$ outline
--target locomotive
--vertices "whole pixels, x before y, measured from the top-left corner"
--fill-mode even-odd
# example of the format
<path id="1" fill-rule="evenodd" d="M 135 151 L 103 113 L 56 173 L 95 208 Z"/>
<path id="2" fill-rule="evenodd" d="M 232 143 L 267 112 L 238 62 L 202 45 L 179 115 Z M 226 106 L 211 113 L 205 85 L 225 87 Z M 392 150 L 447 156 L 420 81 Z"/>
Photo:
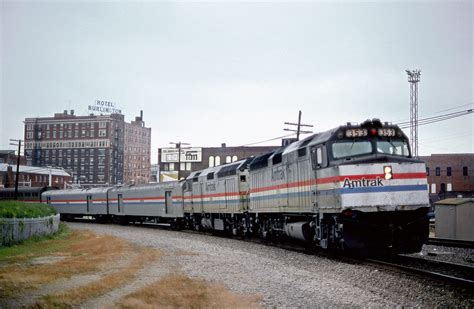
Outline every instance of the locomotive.
<path id="1" fill-rule="evenodd" d="M 177 228 L 186 228 L 275 240 L 283 238 L 293 238 L 321 248 L 353 251 L 382 250 L 397 253 L 419 252 L 429 233 L 429 221 L 427 216 L 429 205 L 425 163 L 411 156 L 408 139 L 399 127 L 375 119 L 366 121 L 359 125 L 348 123 L 325 132 L 315 134 L 266 154 L 223 165 L 192 172 L 188 178 L 179 181 L 137 186 L 133 185 L 101 188 L 48 191 L 43 194 L 43 200 L 58 210 L 62 217 L 92 216 L 103 221 L 135 222 L 140 221 L 166 222 Z"/>

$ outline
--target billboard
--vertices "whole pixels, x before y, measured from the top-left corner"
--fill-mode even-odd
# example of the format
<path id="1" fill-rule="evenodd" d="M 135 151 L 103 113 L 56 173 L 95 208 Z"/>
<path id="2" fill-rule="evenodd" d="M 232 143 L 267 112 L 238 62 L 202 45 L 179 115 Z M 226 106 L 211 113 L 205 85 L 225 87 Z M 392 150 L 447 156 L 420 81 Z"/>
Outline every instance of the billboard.
<path id="1" fill-rule="evenodd" d="M 163 171 L 161 172 L 160 173 L 160 177 L 159 182 L 176 181 L 178 180 L 178 171 Z"/>
<path id="2" fill-rule="evenodd" d="M 179 148 L 163 148 L 161 151 L 161 162 L 164 163 L 190 162 L 202 162 L 202 148 L 191 148 L 181 149 L 181 155 L 179 156 Z"/>

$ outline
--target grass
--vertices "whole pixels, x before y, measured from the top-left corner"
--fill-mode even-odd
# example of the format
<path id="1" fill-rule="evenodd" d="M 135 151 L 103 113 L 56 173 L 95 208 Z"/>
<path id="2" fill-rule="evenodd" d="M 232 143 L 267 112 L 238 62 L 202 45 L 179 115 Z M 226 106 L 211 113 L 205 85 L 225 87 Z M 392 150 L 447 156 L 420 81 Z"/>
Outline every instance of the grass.
<path id="1" fill-rule="evenodd" d="M 128 265 L 113 272 L 106 274 L 100 279 L 64 292 L 44 296 L 41 300 L 36 303 L 36 307 L 62 307 L 72 307 L 77 306 L 88 300 L 88 299 L 100 296 L 114 289 L 124 285 L 133 280 L 138 274 L 139 270 L 160 256 L 160 253 L 156 250 L 144 248 L 136 248 L 133 252 L 133 257 Z"/>
<path id="2" fill-rule="evenodd" d="M 108 235 L 99 235 L 87 230 L 69 230 L 65 225 L 61 225 L 60 232 L 55 235 L 26 241 L 22 244 L 0 248 L 0 305 L 4 301 L 9 301 L 12 306 L 22 306 L 38 308 L 70 308 L 82 306 L 88 301 L 131 283 L 138 279 L 144 268 L 159 260 L 162 254 L 159 250 L 136 245 L 123 239 Z M 175 308 L 179 307 L 190 308 L 257 308 L 260 298 L 256 296 L 244 296 L 231 293 L 223 285 L 202 280 L 190 278 L 179 272 L 168 276 L 131 294 L 127 295 L 115 305 L 125 308 L 154 308 L 158 307 Z M 194 253 L 183 251 L 175 256 L 191 255 Z"/>
<path id="3" fill-rule="evenodd" d="M 46 204 L 38 203 L 27 203 L 19 201 L 9 200 L 2 200 L 0 203 L 0 218 L 31 218 L 44 217 L 56 214 L 56 212 L 54 208 Z"/>
<path id="4" fill-rule="evenodd" d="M 193 279 L 181 274 L 171 274 L 161 279 L 161 280 L 125 297 L 121 303 L 122 308 L 259 308 L 258 303 L 261 297 L 255 296 L 246 296 L 233 294 L 222 285 L 198 279 Z"/>
<path id="5" fill-rule="evenodd" d="M 34 290 L 40 289 L 46 285 L 66 280 L 73 283 L 67 290 L 63 288 L 48 292 L 49 294 L 30 300 L 32 305 L 39 308 L 50 307 L 73 307 L 81 304 L 91 298 L 98 297 L 135 279 L 141 269 L 155 260 L 161 255 L 159 251 L 144 247 L 139 247 L 122 239 L 108 235 L 98 235 L 90 231 L 71 231 L 63 226 L 61 232 L 52 237 L 28 241 L 22 244 L 10 247 L 0 248 L 0 301 L 15 298 L 24 299 L 29 297 Z M 90 275 L 100 275 L 85 282 L 79 281 L 75 283 L 75 276 Z"/>
<path id="6" fill-rule="evenodd" d="M 21 295 L 29 290 L 38 288 L 45 284 L 51 283 L 60 279 L 68 279 L 75 275 L 93 273 L 99 271 L 103 265 L 112 263 L 121 258 L 125 250 L 130 246 L 124 241 L 111 236 L 98 236 L 91 232 L 87 231 L 74 231 L 61 239 L 48 240 L 37 242 L 15 253 L 23 252 L 23 254 L 14 254 L 6 255 L 3 259 L 4 263 L 0 263 L 0 299 L 13 297 L 16 295 Z M 55 262 L 40 264 L 32 263 L 33 259 L 37 257 L 50 258 Z M 131 247 L 128 252 L 132 253 Z"/>

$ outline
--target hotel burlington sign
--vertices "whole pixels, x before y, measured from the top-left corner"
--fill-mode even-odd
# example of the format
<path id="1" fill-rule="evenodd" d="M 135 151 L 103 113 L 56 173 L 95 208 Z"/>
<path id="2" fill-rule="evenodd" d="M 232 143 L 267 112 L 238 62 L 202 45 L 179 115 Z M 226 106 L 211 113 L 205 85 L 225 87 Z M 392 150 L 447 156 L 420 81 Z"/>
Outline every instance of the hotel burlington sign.
<path id="1" fill-rule="evenodd" d="M 89 112 L 93 112 L 105 114 L 113 114 L 115 113 L 120 114 L 122 113 L 121 109 L 117 108 L 115 103 L 113 102 L 98 100 L 96 100 L 93 105 L 88 105 L 88 110 Z"/>

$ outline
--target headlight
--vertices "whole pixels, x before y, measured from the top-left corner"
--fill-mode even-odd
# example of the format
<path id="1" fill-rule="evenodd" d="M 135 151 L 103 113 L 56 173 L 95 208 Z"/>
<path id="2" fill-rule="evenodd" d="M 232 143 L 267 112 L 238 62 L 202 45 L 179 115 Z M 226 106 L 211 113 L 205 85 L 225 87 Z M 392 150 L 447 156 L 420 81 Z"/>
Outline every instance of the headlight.
<path id="1" fill-rule="evenodd" d="M 389 180 L 393 178 L 392 169 L 392 167 L 390 166 L 384 166 L 384 168 L 385 180 Z"/>

